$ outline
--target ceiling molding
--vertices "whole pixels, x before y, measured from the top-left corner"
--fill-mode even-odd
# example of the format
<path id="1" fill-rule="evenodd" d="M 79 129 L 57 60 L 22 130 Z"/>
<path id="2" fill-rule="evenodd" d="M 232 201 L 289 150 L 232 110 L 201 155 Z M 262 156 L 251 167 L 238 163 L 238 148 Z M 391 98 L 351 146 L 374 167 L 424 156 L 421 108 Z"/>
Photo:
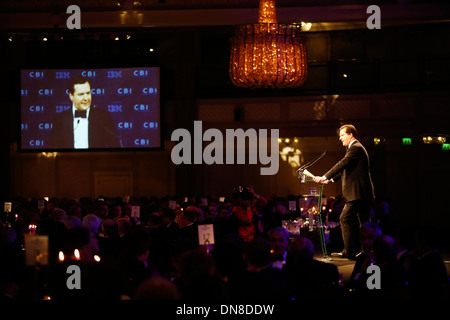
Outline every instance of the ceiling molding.
<path id="1" fill-rule="evenodd" d="M 253 23 L 257 23 L 258 17 L 258 8 L 232 8 L 228 9 L 207 9 L 173 10 L 116 11 L 88 12 L 81 11 L 81 28 L 91 29 L 100 28 L 113 28 L 117 29 L 135 27 L 150 28 L 189 27 L 216 26 L 228 26 Z M 298 23 L 302 21 L 317 23 L 324 28 L 332 29 L 337 27 L 342 28 L 351 26 L 363 29 L 370 14 L 366 13 L 367 5 L 341 5 L 335 6 L 285 7 L 277 8 L 277 17 L 278 23 Z M 450 21 L 450 4 L 439 3 L 437 4 L 380 5 L 382 27 L 392 25 L 432 22 Z M 67 19 L 71 15 L 64 12 L 56 13 L 4 13 L 0 14 L 0 29 L 7 30 L 44 29 L 65 28 Z M 322 31 L 313 29 L 310 31 Z"/>

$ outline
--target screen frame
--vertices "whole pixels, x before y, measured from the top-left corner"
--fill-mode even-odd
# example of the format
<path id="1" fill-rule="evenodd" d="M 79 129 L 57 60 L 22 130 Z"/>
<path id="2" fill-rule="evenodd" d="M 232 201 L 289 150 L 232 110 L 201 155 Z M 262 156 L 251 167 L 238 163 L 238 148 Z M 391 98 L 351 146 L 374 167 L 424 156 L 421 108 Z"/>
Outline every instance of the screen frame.
<path id="1" fill-rule="evenodd" d="M 165 150 L 164 140 L 165 125 L 163 119 L 164 119 L 163 94 L 161 82 L 163 69 L 160 65 L 122 65 L 118 64 L 114 65 L 104 65 L 96 64 L 92 65 L 88 63 L 82 66 L 77 65 L 75 66 L 59 65 L 55 66 L 37 65 L 32 65 L 22 66 L 16 69 L 17 81 L 18 108 L 17 109 L 18 114 L 17 137 L 17 152 L 26 154 L 35 153 L 51 152 L 72 153 L 84 153 L 119 152 L 144 152 L 161 151 Z M 130 69 L 133 68 L 137 69 L 148 68 L 159 68 L 159 77 L 158 81 L 159 85 L 159 124 L 159 147 L 138 147 L 134 148 L 130 147 L 118 148 L 88 148 L 84 149 L 66 148 L 23 148 L 22 143 L 22 98 L 21 91 L 23 86 L 21 75 L 23 70 L 32 70 L 34 69 L 54 71 L 63 70 L 72 70 L 93 69 L 97 70 L 118 69 Z"/>

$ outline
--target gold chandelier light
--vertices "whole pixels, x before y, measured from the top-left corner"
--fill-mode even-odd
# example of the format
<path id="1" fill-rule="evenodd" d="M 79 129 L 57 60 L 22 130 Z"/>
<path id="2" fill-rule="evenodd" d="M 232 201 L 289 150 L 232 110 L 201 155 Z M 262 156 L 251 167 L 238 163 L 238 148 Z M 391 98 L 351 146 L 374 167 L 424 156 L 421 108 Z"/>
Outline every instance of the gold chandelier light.
<path id="1" fill-rule="evenodd" d="M 282 88 L 291 88 L 301 86 L 306 79 L 307 71 L 307 57 L 304 39 L 300 35 L 300 25 L 278 24 L 276 18 L 275 0 L 260 0 L 259 7 L 259 23 L 237 26 L 235 36 L 231 39 L 230 70 L 230 76 L 234 85 L 246 88 L 259 88 L 263 87 Z"/>

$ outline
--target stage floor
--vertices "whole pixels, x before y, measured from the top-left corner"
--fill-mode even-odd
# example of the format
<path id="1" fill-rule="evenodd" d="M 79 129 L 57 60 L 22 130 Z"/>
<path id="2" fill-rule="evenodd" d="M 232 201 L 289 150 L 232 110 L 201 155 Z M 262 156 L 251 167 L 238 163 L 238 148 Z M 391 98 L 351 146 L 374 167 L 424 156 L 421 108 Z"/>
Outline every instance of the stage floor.
<path id="1" fill-rule="evenodd" d="M 349 279 L 353 270 L 356 261 L 346 259 L 331 257 L 330 253 L 328 253 L 328 258 L 325 258 L 321 250 L 316 250 L 314 257 L 316 259 L 324 262 L 331 263 L 337 266 L 343 282 L 346 283 Z M 450 278 L 450 250 L 448 251 L 441 251 L 442 256 L 447 270 L 448 277 Z"/>

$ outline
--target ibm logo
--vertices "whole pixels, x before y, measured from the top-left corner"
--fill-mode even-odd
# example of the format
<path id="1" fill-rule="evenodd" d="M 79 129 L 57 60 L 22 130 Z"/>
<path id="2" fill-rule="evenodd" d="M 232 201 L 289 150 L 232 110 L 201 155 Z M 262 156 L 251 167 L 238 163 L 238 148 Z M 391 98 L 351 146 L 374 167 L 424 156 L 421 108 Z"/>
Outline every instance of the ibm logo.
<path id="1" fill-rule="evenodd" d="M 108 111 L 111 112 L 120 112 L 124 111 L 122 109 L 122 105 L 108 105 Z"/>
<path id="2" fill-rule="evenodd" d="M 56 113 L 60 113 L 67 110 L 71 108 L 71 106 L 69 105 L 57 105 L 56 108 Z"/>
<path id="3" fill-rule="evenodd" d="M 121 78 L 122 76 L 122 72 L 120 71 L 108 71 L 107 74 L 107 78 Z"/>
<path id="4" fill-rule="evenodd" d="M 70 72 L 56 72 L 55 77 L 57 79 L 70 79 Z"/>

